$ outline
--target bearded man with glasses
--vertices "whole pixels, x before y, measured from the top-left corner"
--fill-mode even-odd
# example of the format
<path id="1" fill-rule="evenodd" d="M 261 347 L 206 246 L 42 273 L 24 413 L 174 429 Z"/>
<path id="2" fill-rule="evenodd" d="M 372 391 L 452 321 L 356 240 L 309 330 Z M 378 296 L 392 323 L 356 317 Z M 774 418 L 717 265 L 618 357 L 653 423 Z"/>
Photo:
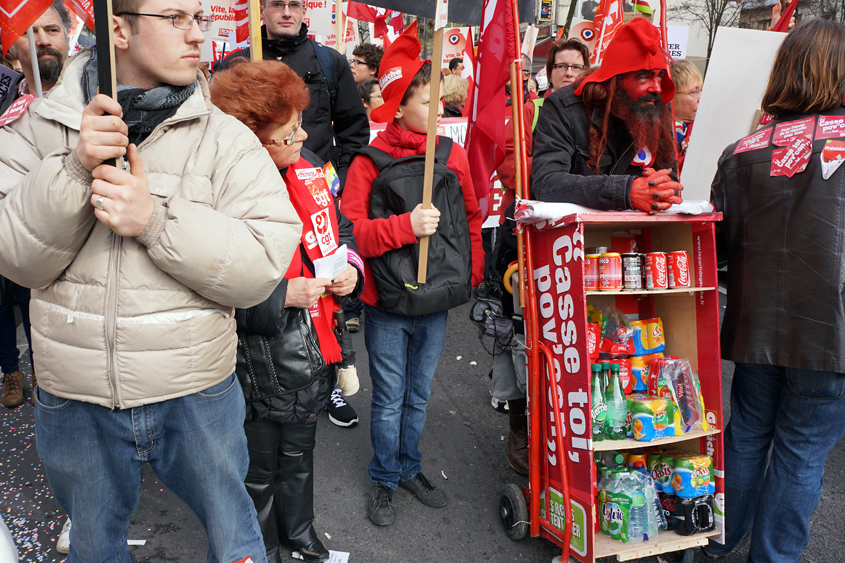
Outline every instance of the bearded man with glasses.
<path id="1" fill-rule="evenodd" d="M 72 520 L 68 563 L 130 561 L 126 534 L 141 493 L 143 465 L 148 462 L 162 482 L 189 506 L 207 532 L 209 561 L 267 563 L 266 555 L 253 504 L 244 486 L 249 460 L 244 432 L 245 400 L 235 372 L 237 342 L 234 307 L 250 307 L 266 299 L 283 278 L 299 243 L 302 226 L 272 159 L 247 127 L 213 107 L 205 78 L 198 68 L 203 32 L 209 22 L 197 0 L 112 0 L 117 101 L 98 93 L 97 52 L 85 48 L 65 65 L 61 77 L 45 98 L 34 100 L 18 119 L 7 120 L 0 135 L 0 274 L 33 291 L 30 309 L 35 368 L 40 377 L 34 393 L 36 444 L 55 499 Z M 118 167 L 106 163 L 118 158 Z"/>

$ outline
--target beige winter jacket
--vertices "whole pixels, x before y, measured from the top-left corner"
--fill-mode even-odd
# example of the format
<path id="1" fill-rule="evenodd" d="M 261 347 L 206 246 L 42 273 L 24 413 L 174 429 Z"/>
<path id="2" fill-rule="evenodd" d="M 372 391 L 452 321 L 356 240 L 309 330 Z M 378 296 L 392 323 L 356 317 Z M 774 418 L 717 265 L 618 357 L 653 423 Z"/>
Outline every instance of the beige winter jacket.
<path id="1" fill-rule="evenodd" d="M 67 64 L 61 80 L 43 101 L 35 100 L 21 118 L 0 129 L 0 273 L 23 286 L 33 288 L 31 307 L 33 354 L 40 387 L 54 395 L 110 407 L 129 408 L 195 393 L 217 384 L 235 371 L 236 341 L 233 307 L 249 307 L 266 300 L 283 276 L 300 239 L 301 225 L 278 170 L 253 133 L 244 124 L 212 107 L 206 80 L 198 73 L 199 87 L 171 118 L 160 124 L 138 148 L 157 208 L 147 229 L 137 238 L 119 237 L 95 218 L 91 204 L 91 177 L 74 154 L 85 101 L 79 79 L 89 52 L 82 52 Z"/>

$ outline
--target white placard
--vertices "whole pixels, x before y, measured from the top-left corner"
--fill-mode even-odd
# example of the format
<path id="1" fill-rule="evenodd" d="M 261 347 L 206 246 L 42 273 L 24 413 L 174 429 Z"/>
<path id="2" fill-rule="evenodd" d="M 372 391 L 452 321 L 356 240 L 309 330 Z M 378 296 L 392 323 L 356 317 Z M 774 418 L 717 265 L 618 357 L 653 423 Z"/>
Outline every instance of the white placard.
<path id="1" fill-rule="evenodd" d="M 786 34 L 744 29 L 721 27 L 717 34 L 684 164 L 681 178 L 684 199 L 710 199 L 710 187 L 716 171 L 718 160 L 726 146 L 751 133 L 755 114 L 760 106 L 775 55 Z"/>
<path id="2" fill-rule="evenodd" d="M 689 32 L 689 26 L 667 25 L 667 33 L 668 53 L 673 59 L 678 60 L 686 58 Z"/>
<path id="3" fill-rule="evenodd" d="M 309 35 L 326 37 L 336 35 L 333 15 L 335 0 L 308 0 L 307 5 L 307 10 L 302 21 L 307 25 Z"/>
<path id="4" fill-rule="evenodd" d="M 211 15 L 214 19 L 210 31 L 206 33 L 207 43 L 209 36 L 212 40 L 221 41 L 229 41 L 229 31 L 234 32 L 236 26 L 235 9 L 234 11 L 235 0 L 200 0 L 204 15 Z"/>

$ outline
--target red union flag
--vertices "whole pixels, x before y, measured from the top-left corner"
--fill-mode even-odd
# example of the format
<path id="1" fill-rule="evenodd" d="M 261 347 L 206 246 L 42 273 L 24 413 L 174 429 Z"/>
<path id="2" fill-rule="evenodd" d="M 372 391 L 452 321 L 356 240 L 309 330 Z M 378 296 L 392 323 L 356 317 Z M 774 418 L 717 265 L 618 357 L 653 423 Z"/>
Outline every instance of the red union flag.
<path id="1" fill-rule="evenodd" d="M 347 16 L 352 19 L 374 23 L 374 37 L 379 38 L 386 37 L 388 24 L 392 27 L 395 33 L 400 33 L 404 26 L 401 15 L 401 12 L 388 10 L 349 0 L 347 10 Z M 389 45 L 385 44 L 385 48 Z"/>
<path id="2" fill-rule="evenodd" d="M 601 57 L 615 34 L 618 27 L 623 24 L 624 10 L 623 0 L 601 0 L 597 9 L 593 23 L 599 38 L 591 56 L 591 64 L 596 65 L 601 62 Z"/>
<path id="3" fill-rule="evenodd" d="M 93 0 L 64 0 L 65 5 L 70 13 L 75 13 L 91 31 L 95 31 L 93 9 Z"/>
<path id="4" fill-rule="evenodd" d="M 236 43 L 240 44 L 247 40 L 249 33 L 248 2 L 247 0 L 236 0 L 234 7 L 236 24 Z"/>
<path id="5" fill-rule="evenodd" d="M 480 33 L 473 77 L 475 85 L 472 96 L 469 101 L 469 119 L 465 146 L 476 196 L 485 218 L 489 208 L 487 200 L 492 186 L 492 178 L 494 171 L 505 155 L 505 122 L 504 118 L 507 98 L 504 88 L 510 77 L 509 64 L 519 56 L 519 45 L 515 44 L 514 31 L 515 22 L 510 0 L 484 0 Z"/>
<path id="6" fill-rule="evenodd" d="M 52 4 L 52 0 L 0 0 L 0 41 L 3 46 L 2 50 L 4 57 L 8 50 L 27 30 Z"/>

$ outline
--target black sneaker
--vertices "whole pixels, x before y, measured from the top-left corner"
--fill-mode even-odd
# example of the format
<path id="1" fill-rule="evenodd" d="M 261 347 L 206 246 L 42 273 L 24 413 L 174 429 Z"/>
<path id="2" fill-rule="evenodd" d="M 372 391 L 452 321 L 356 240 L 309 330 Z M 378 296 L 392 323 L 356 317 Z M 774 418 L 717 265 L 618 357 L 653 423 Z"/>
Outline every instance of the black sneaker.
<path id="1" fill-rule="evenodd" d="M 489 297 L 490 289 L 490 285 L 487 281 L 483 281 L 475 288 L 474 293 L 475 297 L 478 298 L 485 299 Z"/>
<path id="2" fill-rule="evenodd" d="M 387 526 L 393 524 L 395 520 L 395 511 L 392 505 L 393 490 L 385 486 L 373 486 L 372 498 L 368 513 L 368 516 L 372 523 L 379 526 Z"/>
<path id="3" fill-rule="evenodd" d="M 335 387 L 331 394 L 330 400 L 326 408 L 328 412 L 328 416 L 331 422 L 342 427 L 351 427 L 357 424 L 359 420 L 358 416 L 353 407 L 346 402 L 339 387 Z"/>
<path id="4" fill-rule="evenodd" d="M 408 481 L 400 481 L 399 486 L 413 493 L 420 502 L 427 506 L 437 508 L 443 507 L 448 503 L 448 499 L 446 495 L 442 490 L 438 489 L 420 472 Z"/>

